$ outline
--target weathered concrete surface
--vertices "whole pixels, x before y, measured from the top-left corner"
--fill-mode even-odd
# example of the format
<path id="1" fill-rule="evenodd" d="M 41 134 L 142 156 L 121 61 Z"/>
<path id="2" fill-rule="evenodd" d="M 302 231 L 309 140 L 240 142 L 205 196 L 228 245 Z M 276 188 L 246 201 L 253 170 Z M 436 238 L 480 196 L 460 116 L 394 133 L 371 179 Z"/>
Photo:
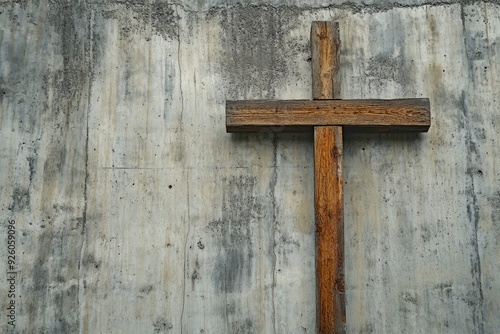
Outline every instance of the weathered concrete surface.
<path id="1" fill-rule="evenodd" d="M 309 28 L 312 20 L 338 20 L 341 27 L 341 97 L 348 98 L 430 97 L 434 122 L 428 135 L 353 135 L 345 137 L 345 222 L 348 331 L 354 333 L 500 333 L 500 158 L 497 153 L 499 134 L 500 6 L 492 2 L 442 2 L 438 5 L 421 1 L 348 2 L 260 1 L 232 4 L 220 0 L 173 3 L 162 1 L 0 1 L 0 217 L 2 225 L 0 272 L 7 272 L 7 224 L 16 220 L 16 330 L 7 326 L 8 284 L 0 283 L 1 311 L 0 332 L 52 333 L 315 333 L 315 304 L 312 135 L 265 134 L 231 135 L 224 133 L 224 100 L 268 98 L 310 98 Z"/>

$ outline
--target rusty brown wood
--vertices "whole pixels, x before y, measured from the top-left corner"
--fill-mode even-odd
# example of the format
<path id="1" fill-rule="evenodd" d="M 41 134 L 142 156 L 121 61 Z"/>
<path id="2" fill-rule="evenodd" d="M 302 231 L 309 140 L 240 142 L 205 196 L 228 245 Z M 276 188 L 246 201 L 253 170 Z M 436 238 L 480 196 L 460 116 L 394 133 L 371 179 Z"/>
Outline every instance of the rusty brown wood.
<path id="1" fill-rule="evenodd" d="M 314 126 L 346 126 L 346 132 L 367 132 L 371 131 L 384 132 L 423 132 L 428 130 L 430 126 L 430 108 L 429 99 L 368 100 L 301 100 L 279 101 L 262 100 L 246 101 L 226 101 L 226 124 L 228 132 L 257 132 L 269 130 L 292 132 L 311 132 Z M 317 80 L 313 80 L 313 85 L 319 88 L 327 85 L 314 84 Z M 315 94 L 319 96 L 325 96 L 325 92 Z"/>
<path id="2" fill-rule="evenodd" d="M 310 40 L 311 44 L 312 84 L 312 99 L 333 99 L 339 85 L 335 85 L 334 74 L 339 65 L 338 58 L 338 52 L 340 44 L 339 31 L 339 27 L 338 23 L 317 21 L 312 23 Z"/>
<path id="3" fill-rule="evenodd" d="M 344 333 L 346 321 L 344 280 L 344 269 L 343 184 L 342 161 L 343 151 L 342 126 L 314 126 L 314 171 L 316 234 L 316 267 L 317 289 L 317 321 L 319 334 Z M 338 68 L 339 32 L 338 23 L 324 22 L 313 22 L 311 30 L 312 76 L 312 95 L 315 100 L 333 99 L 335 95 L 335 69 Z M 335 108 L 328 110 L 323 116 L 339 115 Z M 315 101 L 321 105 L 323 101 Z M 357 114 L 351 111 L 351 115 Z M 327 102 L 338 102 L 331 100 Z"/>
<path id="4" fill-rule="evenodd" d="M 316 237 L 316 264 L 318 309 L 317 314 L 319 333 L 344 333 L 346 320 L 344 278 L 344 242 L 343 219 L 343 190 L 342 153 L 343 149 L 342 136 L 342 127 L 315 127 L 314 136 L 315 172 L 315 197 Z"/>

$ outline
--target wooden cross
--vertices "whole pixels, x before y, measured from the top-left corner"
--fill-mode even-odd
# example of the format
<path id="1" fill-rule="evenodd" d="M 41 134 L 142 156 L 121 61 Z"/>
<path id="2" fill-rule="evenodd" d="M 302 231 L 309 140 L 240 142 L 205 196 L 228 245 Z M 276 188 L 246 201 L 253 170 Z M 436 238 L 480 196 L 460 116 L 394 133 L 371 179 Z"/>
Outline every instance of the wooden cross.
<path id="1" fill-rule="evenodd" d="M 311 32 L 312 74 L 312 86 L 313 100 L 267 101 L 263 100 L 249 101 L 226 101 L 226 122 L 227 132 L 259 132 L 263 131 L 296 132 L 314 131 L 314 169 L 316 236 L 316 265 L 318 306 L 317 311 L 318 332 L 324 334 L 345 332 L 346 315 L 345 310 L 343 206 L 343 172 L 342 167 L 343 145 L 343 131 L 356 132 L 426 132 L 430 126 L 430 105 L 428 99 L 366 100 L 343 100 L 335 99 L 335 88 L 334 73 L 338 66 L 339 43 L 339 23 L 325 22 L 313 22 Z"/>

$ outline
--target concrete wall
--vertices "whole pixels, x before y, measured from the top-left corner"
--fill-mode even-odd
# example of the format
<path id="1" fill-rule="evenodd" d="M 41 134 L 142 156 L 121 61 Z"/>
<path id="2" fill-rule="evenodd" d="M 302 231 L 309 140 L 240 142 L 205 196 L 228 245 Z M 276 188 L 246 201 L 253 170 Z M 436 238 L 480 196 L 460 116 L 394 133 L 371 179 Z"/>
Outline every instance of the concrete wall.
<path id="1" fill-rule="evenodd" d="M 48 333 L 315 333 L 315 288 L 312 135 L 225 134 L 225 100 L 230 99 L 308 99 L 311 95 L 309 32 L 312 20 L 339 20 L 342 40 L 340 74 L 342 98 L 430 97 L 433 123 L 429 133 L 421 135 L 345 135 L 345 209 L 347 320 L 349 333 L 500 333 L 500 137 L 500 6 L 493 1 L 443 1 L 436 4 L 419 0 L 326 2 L 297 0 L 221 1 L 193 1 L 1 0 L 0 5 L 0 263 L 0 332 Z M 7 282 L 9 221 L 15 226 L 15 298 L 7 297 L 12 284 Z M 7 324 L 10 300 L 15 301 L 16 329 Z"/>

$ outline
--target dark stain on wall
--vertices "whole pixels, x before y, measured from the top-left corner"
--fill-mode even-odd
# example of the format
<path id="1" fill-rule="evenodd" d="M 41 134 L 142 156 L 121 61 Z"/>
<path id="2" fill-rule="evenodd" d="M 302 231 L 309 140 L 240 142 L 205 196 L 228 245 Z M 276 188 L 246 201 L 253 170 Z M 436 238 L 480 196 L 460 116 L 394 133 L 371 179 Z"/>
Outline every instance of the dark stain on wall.
<path id="1" fill-rule="evenodd" d="M 38 159 L 38 155 L 36 153 L 35 155 L 28 157 L 27 158 L 28 163 L 29 167 L 29 176 L 30 186 L 36 173 L 36 167 Z"/>
<path id="2" fill-rule="evenodd" d="M 369 59 L 366 74 L 371 78 L 370 85 L 377 88 L 374 89 L 380 89 L 387 83 L 391 83 L 395 82 L 405 88 L 409 89 L 414 86 L 412 83 L 412 75 L 414 68 L 413 63 L 409 62 L 407 58 L 403 53 L 395 57 L 389 53 L 382 53 L 384 54 L 379 54 Z M 399 48 L 401 49 L 402 44 Z"/>
<path id="3" fill-rule="evenodd" d="M 178 34 L 178 17 L 174 9 L 174 5 L 162 3 L 157 3 L 149 5 L 142 4 L 130 6 L 136 15 L 132 16 L 142 22 L 151 25 L 154 32 L 166 39 L 176 39 Z"/>
<path id="4" fill-rule="evenodd" d="M 167 319 L 163 317 L 158 317 L 153 324 L 154 333 L 166 333 L 173 329 L 173 326 L 171 322 Z"/>
<path id="5" fill-rule="evenodd" d="M 249 318 L 246 319 L 242 321 L 236 321 L 232 323 L 230 329 L 230 333 L 239 334 L 249 334 L 256 333 L 257 331 L 251 319 Z"/>
<path id="6" fill-rule="evenodd" d="M 145 39 L 149 40 L 152 33 L 160 36 L 166 40 L 178 39 L 178 24 L 179 18 L 176 12 L 175 5 L 164 3 L 146 3 L 142 1 L 127 1 L 125 2 L 109 2 L 100 4 L 96 10 L 100 12 L 105 19 L 114 19 L 119 21 L 120 38 L 128 38 L 133 34 L 143 34 Z"/>
<path id="7" fill-rule="evenodd" d="M 8 208 L 10 210 L 14 212 L 15 213 L 30 209 L 30 191 L 29 189 L 19 188 L 14 188 L 12 195 L 12 201 Z"/>
<path id="8" fill-rule="evenodd" d="M 227 99 L 262 98 L 274 98 L 276 85 L 286 77 L 287 73 L 294 70 L 287 65 L 287 61 L 299 54 L 308 53 L 308 40 L 290 39 L 288 43 L 284 42 L 292 28 L 296 28 L 290 23 L 295 22 L 298 12 L 293 8 L 278 8 L 270 6 L 237 6 L 229 10 L 221 10 L 217 13 L 224 31 L 222 35 L 220 48 L 223 52 L 222 73 L 225 78 L 227 95 Z M 305 55 L 302 60 L 307 61 Z"/>
<path id="9" fill-rule="evenodd" d="M 488 201 L 492 208 L 491 213 L 491 221 L 493 222 L 492 227 L 492 232 L 495 236 L 494 239 L 497 240 L 497 243 L 500 243 L 500 191 L 498 191 L 492 195 L 488 200 Z"/>
<path id="10" fill-rule="evenodd" d="M 222 219 L 210 223 L 207 228 L 211 230 L 213 236 L 219 239 L 222 245 L 220 256 L 216 260 L 215 267 L 213 271 L 212 278 L 217 291 L 221 293 L 241 292 L 244 289 L 251 283 L 252 273 L 252 259 L 253 255 L 252 245 L 254 225 L 261 213 L 262 207 L 261 200 L 255 195 L 256 177 L 252 176 L 239 176 L 224 180 L 223 215 Z"/>
<path id="11" fill-rule="evenodd" d="M 28 305 L 28 318 L 34 329 L 40 325 L 36 320 L 39 313 L 44 312 L 42 311 L 48 307 L 47 293 L 49 281 L 48 279 L 49 275 L 49 265 L 48 260 L 50 256 L 52 248 L 53 231 L 52 227 L 44 230 L 39 236 L 37 242 L 37 254 L 31 271 L 33 279 L 33 284 L 32 289 L 28 289 L 24 295 L 28 295 L 31 302 Z"/>
<path id="12" fill-rule="evenodd" d="M 50 111 L 55 116 L 62 112 L 66 113 L 69 111 L 64 108 L 69 103 L 78 103 L 80 99 L 85 99 L 88 97 L 82 94 L 88 86 L 91 73 L 90 54 L 90 47 L 91 41 L 89 33 L 90 23 L 90 11 L 88 11 L 84 4 L 77 0 L 65 1 L 52 1 L 47 12 L 49 22 L 59 34 L 61 45 L 60 51 L 63 58 L 63 67 L 61 71 L 52 72 L 53 77 L 53 81 L 57 86 L 55 92 L 59 95 L 54 98 L 54 103 Z"/>
<path id="13" fill-rule="evenodd" d="M 469 223 L 471 233 L 470 246 L 471 244 L 470 257 L 470 271 L 472 282 L 468 295 L 470 300 L 469 304 L 471 311 L 474 330 L 481 333 L 484 332 L 485 313 L 482 280 L 482 270 L 478 236 L 479 232 L 480 210 L 479 204 L 480 196 L 478 189 L 481 181 L 478 177 L 477 172 L 481 157 L 477 144 L 477 139 L 474 135 L 474 129 L 477 127 L 482 127 L 481 122 L 474 110 L 473 98 L 469 96 L 468 92 L 462 91 L 460 98 L 460 109 L 463 119 L 461 126 L 465 135 L 465 143 L 467 151 L 466 160 L 466 183 L 465 194 L 467 197 L 467 219 Z M 462 6 L 462 18 L 464 26 L 464 40 L 467 51 L 467 56 L 468 74 L 472 87 L 480 85 L 480 80 L 478 81 L 475 74 L 475 63 L 483 57 L 482 53 L 482 49 L 478 43 L 482 38 L 468 29 L 465 20 L 467 14 Z M 479 47 L 476 53 L 472 50 Z"/>
<path id="14" fill-rule="evenodd" d="M 147 295 L 151 293 L 154 289 L 153 285 L 149 284 L 144 286 L 139 289 L 139 293 L 142 295 Z"/>
<path id="15" fill-rule="evenodd" d="M 416 93 L 413 87 L 416 86 L 414 82 L 415 64 L 411 58 L 406 55 L 405 49 L 407 41 L 405 34 L 403 32 L 407 29 L 407 24 L 399 17 L 395 15 L 385 25 L 381 26 L 374 21 L 370 26 L 370 31 L 379 32 L 370 34 L 370 44 L 375 46 L 378 53 L 368 60 L 366 75 L 368 76 L 370 90 L 375 92 L 384 91 L 386 85 L 397 83 L 405 91 L 404 94 L 413 97 Z M 409 34 L 414 32 L 410 30 Z M 397 31 L 402 33 L 395 33 Z"/>
<path id="16" fill-rule="evenodd" d="M 47 184 L 55 182 L 64 174 L 66 165 L 65 163 L 67 151 L 64 148 L 58 145 L 53 145 L 47 155 L 47 157 L 44 163 L 43 172 L 43 182 Z"/>
<path id="17" fill-rule="evenodd" d="M 451 300 L 452 296 L 453 289 L 453 285 L 452 282 L 442 282 L 444 283 L 437 284 L 435 287 L 435 288 L 444 300 L 449 301 Z"/>
<path id="18" fill-rule="evenodd" d="M 195 287 L 196 281 L 201 279 L 202 278 L 200 272 L 200 264 L 198 259 L 196 259 L 194 269 L 191 275 L 192 291 L 196 290 L 195 289 Z"/>

